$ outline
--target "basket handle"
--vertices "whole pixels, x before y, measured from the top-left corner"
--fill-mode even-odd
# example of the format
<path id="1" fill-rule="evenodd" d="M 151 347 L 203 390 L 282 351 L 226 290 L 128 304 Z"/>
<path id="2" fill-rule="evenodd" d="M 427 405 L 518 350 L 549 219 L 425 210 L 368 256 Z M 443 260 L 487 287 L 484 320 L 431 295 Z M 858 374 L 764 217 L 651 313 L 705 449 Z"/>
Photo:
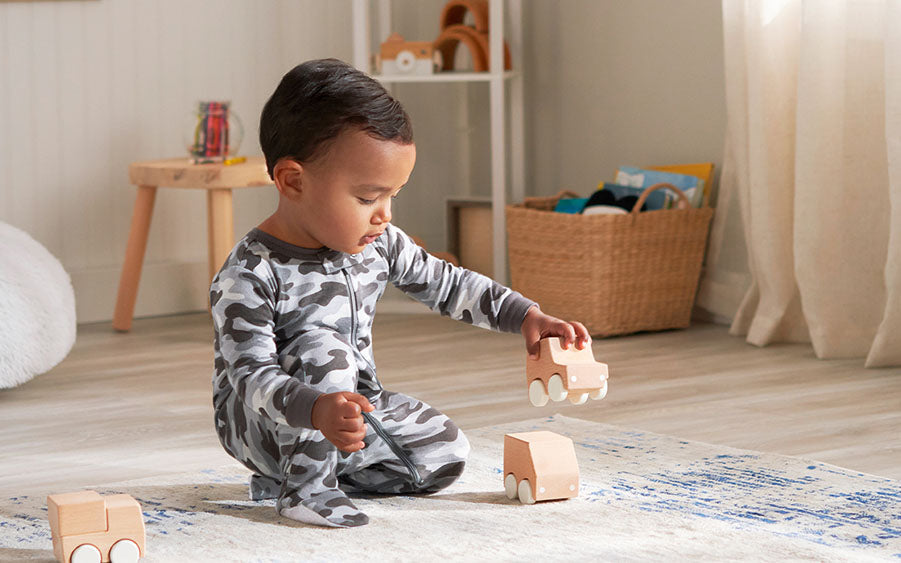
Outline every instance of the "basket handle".
<path id="1" fill-rule="evenodd" d="M 635 214 L 639 213 L 646 200 L 652 192 L 661 189 L 669 189 L 675 192 L 679 196 L 680 202 L 679 208 L 691 208 L 691 203 L 682 190 L 669 183 L 658 183 L 647 188 L 641 193 L 632 210 L 631 213 Z"/>
<path id="2" fill-rule="evenodd" d="M 583 197 L 583 196 L 573 191 L 564 189 L 564 190 L 559 191 L 555 198 L 559 200 L 567 198 L 579 198 Z"/>

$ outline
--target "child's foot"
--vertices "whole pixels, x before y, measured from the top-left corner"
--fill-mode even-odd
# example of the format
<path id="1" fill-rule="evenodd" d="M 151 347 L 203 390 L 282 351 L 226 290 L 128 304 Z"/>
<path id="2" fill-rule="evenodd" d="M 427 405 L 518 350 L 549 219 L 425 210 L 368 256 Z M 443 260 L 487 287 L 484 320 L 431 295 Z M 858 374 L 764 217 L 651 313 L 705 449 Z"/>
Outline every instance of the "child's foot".
<path id="1" fill-rule="evenodd" d="M 277 507 L 280 515 L 295 520 L 315 525 L 335 527 L 353 527 L 368 524 L 368 517 L 356 507 L 344 493 L 337 489 L 329 489 L 315 494 L 308 498 L 300 499 L 296 493 L 287 495 L 279 499 Z"/>
<path id="2" fill-rule="evenodd" d="M 281 482 L 270 477 L 254 473 L 250 476 L 249 492 L 251 500 L 277 499 L 281 491 Z"/>

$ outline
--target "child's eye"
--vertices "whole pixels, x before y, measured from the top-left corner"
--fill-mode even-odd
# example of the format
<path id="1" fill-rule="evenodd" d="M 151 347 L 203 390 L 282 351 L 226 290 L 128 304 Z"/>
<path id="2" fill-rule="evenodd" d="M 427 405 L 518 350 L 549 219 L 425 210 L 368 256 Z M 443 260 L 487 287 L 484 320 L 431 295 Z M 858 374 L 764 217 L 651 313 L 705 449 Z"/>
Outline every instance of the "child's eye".
<path id="1" fill-rule="evenodd" d="M 359 197 L 358 196 L 358 200 L 365 205 L 371 205 L 375 203 L 377 201 L 374 199 L 367 199 Z"/>

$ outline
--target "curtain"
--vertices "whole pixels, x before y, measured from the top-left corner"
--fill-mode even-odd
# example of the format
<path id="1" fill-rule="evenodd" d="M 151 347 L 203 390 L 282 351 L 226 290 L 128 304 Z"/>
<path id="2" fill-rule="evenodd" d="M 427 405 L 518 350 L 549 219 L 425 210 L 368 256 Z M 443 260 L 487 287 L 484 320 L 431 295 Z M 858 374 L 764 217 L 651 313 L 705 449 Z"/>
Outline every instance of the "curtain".
<path id="1" fill-rule="evenodd" d="M 731 332 L 760 347 L 777 342 L 810 342 L 818 358 L 862 357 L 867 367 L 901 366 L 901 0 L 723 0 L 727 122 L 726 146 L 708 268 L 714 270 L 724 262 L 722 237 L 740 219 L 746 246 L 750 285 L 732 319 Z"/>

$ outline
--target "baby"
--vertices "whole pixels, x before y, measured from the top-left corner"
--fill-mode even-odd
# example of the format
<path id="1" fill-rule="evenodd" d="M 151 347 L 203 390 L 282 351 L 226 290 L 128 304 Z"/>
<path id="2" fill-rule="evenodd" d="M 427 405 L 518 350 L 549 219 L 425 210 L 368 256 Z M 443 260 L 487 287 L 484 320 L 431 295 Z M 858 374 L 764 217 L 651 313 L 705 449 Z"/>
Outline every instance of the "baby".
<path id="1" fill-rule="evenodd" d="M 226 451 L 251 470 L 250 498 L 275 498 L 280 515 L 311 524 L 340 527 L 365 525 L 369 520 L 344 493 L 349 492 L 397 494 L 432 493 L 448 486 L 460 476 L 470 447 L 466 437 L 447 416 L 415 398 L 381 388 L 372 354 L 372 325 L 376 304 L 389 282 L 437 312 L 480 327 L 523 334 L 528 352 L 535 355 L 541 337 L 561 336 L 581 349 L 591 341 L 585 327 L 546 315 L 531 301 L 486 277 L 435 258 L 416 245 L 403 231 L 391 224 L 391 203 L 407 182 L 417 157 L 409 116 L 377 81 L 340 61 L 330 59 L 305 62 L 286 74 L 261 112 L 260 141 L 269 173 L 280 193 L 276 211 L 237 243 L 211 285 L 215 364 L 213 391 L 216 431 Z"/>

